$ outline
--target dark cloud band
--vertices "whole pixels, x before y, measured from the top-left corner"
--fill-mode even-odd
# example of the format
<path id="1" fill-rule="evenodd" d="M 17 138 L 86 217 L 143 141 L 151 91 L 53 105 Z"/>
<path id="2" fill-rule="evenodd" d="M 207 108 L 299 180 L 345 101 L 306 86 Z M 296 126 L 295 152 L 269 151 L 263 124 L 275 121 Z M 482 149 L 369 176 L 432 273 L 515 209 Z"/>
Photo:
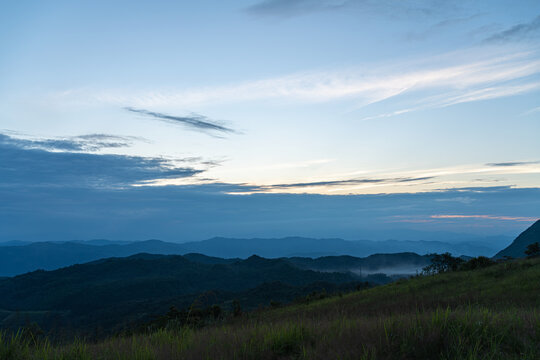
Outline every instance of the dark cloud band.
<path id="1" fill-rule="evenodd" d="M 523 161 L 519 162 L 515 161 L 517 162 L 506 162 L 494 163 L 490 163 L 486 164 L 487 166 L 498 167 L 507 167 L 518 166 L 529 165 L 540 164 L 540 161 Z"/>
<path id="2" fill-rule="evenodd" d="M 176 124 L 180 124 L 192 129 L 205 132 L 237 133 L 236 131 L 211 120 L 205 116 L 197 114 L 193 114 L 192 116 L 173 116 L 141 109 L 137 109 L 130 107 L 126 107 L 125 110 L 135 113 L 140 114 L 171 123 Z"/>
<path id="3" fill-rule="evenodd" d="M 81 188 L 114 188 L 138 184 L 158 179 L 166 179 L 191 177 L 204 171 L 191 167 L 179 167 L 167 159 L 147 157 L 106 154 L 97 154 L 77 152 L 87 146 L 79 146 L 77 142 L 50 140 L 40 140 L 36 142 L 27 140 L 13 138 L 0 133 L 0 187 L 16 187 L 35 186 Z M 86 139 L 97 140 L 111 140 L 108 135 L 89 135 Z"/>
<path id="4" fill-rule="evenodd" d="M 0 141 L 5 146 L 10 145 L 21 148 L 28 149 L 40 149 L 50 151 L 63 151 L 84 152 L 95 151 L 107 148 L 118 148 L 130 146 L 134 140 L 144 140 L 136 137 L 109 135 L 107 134 L 91 134 L 79 136 L 63 138 L 45 139 L 25 139 L 15 138 L 0 134 Z"/>
<path id="5" fill-rule="evenodd" d="M 349 186 L 365 184 L 373 184 L 403 183 L 420 181 L 424 181 L 432 179 L 434 177 L 418 177 L 414 178 L 398 178 L 376 179 L 371 179 L 367 178 L 361 179 L 352 179 L 329 181 L 308 182 L 300 183 L 278 184 L 259 186 L 258 188 L 262 191 L 277 189 L 289 189 L 310 187 L 329 186 Z"/>

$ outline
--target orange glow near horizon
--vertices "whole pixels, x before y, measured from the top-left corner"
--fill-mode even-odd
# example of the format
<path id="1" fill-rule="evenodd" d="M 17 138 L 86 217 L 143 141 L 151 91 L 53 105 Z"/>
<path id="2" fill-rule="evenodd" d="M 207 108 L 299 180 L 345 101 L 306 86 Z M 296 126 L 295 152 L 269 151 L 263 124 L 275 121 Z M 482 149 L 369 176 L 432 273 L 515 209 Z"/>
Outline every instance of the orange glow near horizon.
<path id="1" fill-rule="evenodd" d="M 498 220 L 517 221 L 521 221 L 526 222 L 539 220 L 535 217 L 524 217 L 506 216 L 484 215 L 462 215 L 454 214 L 452 215 L 431 215 L 430 218 L 435 219 L 477 219 Z"/>

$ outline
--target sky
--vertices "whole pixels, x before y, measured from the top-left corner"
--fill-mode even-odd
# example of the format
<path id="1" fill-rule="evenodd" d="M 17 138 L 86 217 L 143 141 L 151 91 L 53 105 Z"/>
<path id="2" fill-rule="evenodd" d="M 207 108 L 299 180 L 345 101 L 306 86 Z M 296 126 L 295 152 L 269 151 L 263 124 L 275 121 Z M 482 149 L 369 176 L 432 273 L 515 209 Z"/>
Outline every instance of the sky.
<path id="1" fill-rule="evenodd" d="M 516 235 L 540 216 L 540 1 L 309 0 L 179 1 L 22 1 L 0 3 L 0 240 L 138 239 L 157 238 L 174 241 L 199 240 L 213 236 L 264 237 L 295 235 L 354 239 L 413 238 L 419 234 Z"/>

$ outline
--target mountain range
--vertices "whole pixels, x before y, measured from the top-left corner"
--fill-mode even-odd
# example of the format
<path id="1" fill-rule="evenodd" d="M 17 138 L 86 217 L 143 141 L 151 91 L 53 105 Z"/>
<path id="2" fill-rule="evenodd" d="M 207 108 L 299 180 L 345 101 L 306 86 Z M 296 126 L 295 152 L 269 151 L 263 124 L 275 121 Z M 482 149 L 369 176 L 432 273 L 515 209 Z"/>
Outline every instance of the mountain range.
<path id="1" fill-rule="evenodd" d="M 377 241 L 349 241 L 341 239 L 317 239 L 298 237 L 292 237 L 273 239 L 238 239 L 217 237 L 199 242 L 175 243 L 156 240 L 138 241 L 134 242 L 101 240 L 58 242 L 40 242 L 28 243 L 11 241 L 0 246 L 0 276 L 12 276 L 40 269 L 50 270 L 109 257 L 123 257 L 141 253 L 172 255 L 182 255 L 190 253 L 196 253 L 223 258 L 247 258 L 253 254 L 268 258 L 293 257 L 313 257 L 348 255 L 358 257 L 364 257 L 378 253 L 391 253 L 412 252 L 422 254 L 449 252 L 455 255 L 479 256 L 492 256 L 498 249 L 485 243 L 477 241 L 454 243 L 434 241 L 399 241 L 395 240 Z"/>
<path id="2" fill-rule="evenodd" d="M 47 331 L 59 330 L 73 334 L 99 330 L 106 334 L 150 321 L 160 314 L 164 314 L 171 305 L 180 308 L 217 305 L 229 310 L 235 302 L 247 310 L 273 303 L 286 303 L 318 291 L 334 293 L 390 282 L 397 278 L 415 274 L 431 262 L 432 255 L 421 255 L 411 252 L 376 254 L 361 258 L 349 255 L 357 251 L 375 251 L 376 246 L 386 246 L 386 252 L 412 246 L 409 242 L 356 242 L 334 239 L 285 238 L 281 239 L 237 239 L 216 238 L 205 241 L 181 244 L 170 243 L 154 240 L 139 242 L 113 242 L 105 240 L 96 240 L 89 242 L 72 242 L 17 244 L 0 247 L 0 269 L 3 274 L 43 265 L 57 269 L 48 271 L 42 269 L 11 277 L 0 277 L 0 328 L 14 329 L 33 322 Z M 524 257 L 523 250 L 528 244 L 539 240 L 540 220 L 516 238 L 512 244 L 497 255 L 511 253 L 518 257 Z M 340 256 L 304 257 L 300 256 L 276 257 L 283 253 L 294 253 L 300 249 L 314 254 L 336 250 L 350 253 Z M 266 258 L 256 255 L 244 256 L 253 252 L 273 256 Z M 208 256 L 215 253 L 229 255 L 224 257 Z M 194 250 L 201 253 L 174 254 Z M 427 243 L 433 247 L 440 243 Z M 68 264 L 76 261 L 83 264 Z"/>

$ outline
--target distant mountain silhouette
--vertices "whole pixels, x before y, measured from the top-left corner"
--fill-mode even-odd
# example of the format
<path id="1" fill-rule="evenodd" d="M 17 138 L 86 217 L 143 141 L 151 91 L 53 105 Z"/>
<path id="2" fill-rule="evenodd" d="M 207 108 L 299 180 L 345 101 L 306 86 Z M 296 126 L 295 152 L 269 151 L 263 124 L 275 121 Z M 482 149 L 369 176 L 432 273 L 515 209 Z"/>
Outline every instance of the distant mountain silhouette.
<path id="1" fill-rule="evenodd" d="M 0 247 L 0 276 L 12 276 L 40 269 L 47 270 L 52 270 L 71 265 L 111 257 L 124 257 L 143 252 L 158 254 L 180 254 L 185 253 L 185 249 L 181 245 L 172 243 L 168 243 L 156 240 L 145 241 L 122 244 L 123 245 L 105 242 L 106 245 L 96 245 L 92 242 L 88 243 L 80 242 L 38 242 L 20 246 L 8 246 Z"/>
<path id="2" fill-rule="evenodd" d="M 450 252 L 456 255 L 490 255 L 495 252 L 487 246 L 473 242 L 453 243 L 448 243 L 436 241 L 399 241 L 395 240 L 377 241 L 362 240 L 352 241 L 340 239 L 318 239 L 298 237 L 291 237 L 272 239 L 255 238 L 251 239 L 240 239 L 216 237 L 211 239 L 197 242 L 192 242 L 181 244 L 192 252 L 221 257 L 236 257 L 245 258 L 253 254 L 271 258 L 298 256 L 303 257 L 317 257 L 333 255 L 349 255 L 359 257 L 363 257 L 378 253 L 391 253 L 412 252 L 420 254 Z"/>
<path id="3" fill-rule="evenodd" d="M 501 258 L 505 256 L 508 256 L 516 258 L 521 258 L 526 257 L 525 252 L 528 245 L 536 242 L 540 242 L 540 219 L 532 225 L 523 232 L 507 247 L 495 255 L 495 258 Z"/>
<path id="4" fill-rule="evenodd" d="M 124 257 L 144 252 L 153 254 L 176 255 L 195 253 L 221 258 L 246 258 L 254 254 L 268 258 L 291 257 L 313 257 L 346 255 L 362 257 L 378 253 L 391 253 L 412 252 L 420 254 L 450 252 L 455 255 L 493 255 L 492 249 L 480 243 L 447 243 L 435 241 L 398 241 L 394 240 L 380 241 L 349 241 L 341 239 L 317 239 L 296 237 L 273 239 L 245 239 L 215 238 L 197 242 L 175 243 L 152 240 L 132 242 L 100 240 L 61 242 L 38 242 L 24 245 L 19 243 L 15 246 L 0 246 L 0 276 L 12 276 L 40 269 L 52 270 L 71 265 L 111 257 Z"/>

